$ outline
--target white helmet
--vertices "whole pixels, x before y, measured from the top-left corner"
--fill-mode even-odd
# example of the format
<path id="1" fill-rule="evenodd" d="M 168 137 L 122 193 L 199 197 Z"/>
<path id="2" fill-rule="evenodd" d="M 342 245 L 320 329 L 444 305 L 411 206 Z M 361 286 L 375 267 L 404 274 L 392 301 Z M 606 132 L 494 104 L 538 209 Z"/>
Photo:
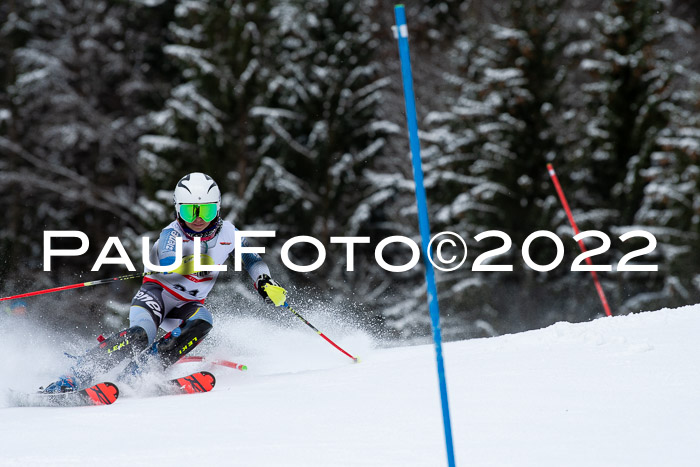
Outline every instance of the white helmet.
<path id="1" fill-rule="evenodd" d="M 183 221 L 192 222 L 181 217 L 181 205 L 198 205 L 215 204 L 215 216 L 211 219 L 204 219 L 212 222 L 211 227 L 214 228 L 220 221 L 220 215 L 221 193 L 217 184 L 211 177 L 203 173 L 195 172 L 184 176 L 177 184 L 173 195 L 173 199 L 176 217 L 182 226 L 186 227 Z M 207 228 L 203 233 L 207 232 L 211 229 Z"/>

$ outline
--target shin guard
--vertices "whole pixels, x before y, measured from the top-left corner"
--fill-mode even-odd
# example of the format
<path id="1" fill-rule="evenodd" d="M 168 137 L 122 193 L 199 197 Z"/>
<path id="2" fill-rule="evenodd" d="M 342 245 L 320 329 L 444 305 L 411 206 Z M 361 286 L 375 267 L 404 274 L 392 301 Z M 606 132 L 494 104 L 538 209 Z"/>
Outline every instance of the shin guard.
<path id="1" fill-rule="evenodd" d="M 205 320 L 200 319 L 186 320 L 182 325 L 166 335 L 155 344 L 157 350 L 157 354 L 164 367 L 169 366 L 194 349 L 204 338 L 212 328 L 212 324 Z"/>
<path id="2" fill-rule="evenodd" d="M 77 364 L 73 369 L 76 375 L 81 382 L 91 381 L 94 376 L 99 373 L 108 371 L 116 366 L 125 359 L 134 357 L 148 347 L 148 337 L 146 331 L 141 327 L 135 326 L 113 335 L 108 338 L 79 358 Z"/>

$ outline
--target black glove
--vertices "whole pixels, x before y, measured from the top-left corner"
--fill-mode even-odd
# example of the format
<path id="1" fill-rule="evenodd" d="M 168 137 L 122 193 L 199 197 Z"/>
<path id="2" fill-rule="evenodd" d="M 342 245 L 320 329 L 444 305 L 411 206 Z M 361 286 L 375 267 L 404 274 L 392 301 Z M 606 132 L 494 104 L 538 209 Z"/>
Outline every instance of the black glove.
<path id="1" fill-rule="evenodd" d="M 258 292 L 267 302 L 272 303 L 276 306 L 283 306 L 286 302 L 286 293 L 288 292 L 266 274 L 262 274 L 256 279 L 255 287 Z"/>

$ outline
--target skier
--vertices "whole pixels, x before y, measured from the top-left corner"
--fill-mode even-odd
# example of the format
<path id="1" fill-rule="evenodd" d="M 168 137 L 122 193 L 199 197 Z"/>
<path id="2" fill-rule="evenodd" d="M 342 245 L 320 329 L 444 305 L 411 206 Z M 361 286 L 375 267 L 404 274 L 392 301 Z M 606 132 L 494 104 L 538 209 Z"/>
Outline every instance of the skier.
<path id="1" fill-rule="evenodd" d="M 193 271 L 194 238 L 201 239 L 200 265 L 221 265 L 233 254 L 235 226 L 230 222 L 223 220 L 220 215 L 221 192 L 211 177 L 199 172 L 187 174 L 177 184 L 173 194 L 176 220 L 163 229 L 157 243 L 152 247 L 150 262 L 162 266 L 172 266 L 176 260 L 176 238 L 182 238 L 182 264 L 171 273 L 156 273 L 145 276 L 141 287 L 132 300 L 129 317 L 130 327 L 111 336 L 79 358 L 69 373 L 40 391 L 47 393 L 56 393 L 74 391 L 91 384 L 94 377 L 115 367 L 126 359 L 131 359 L 121 375 L 137 374 L 144 366 L 154 365 L 163 369 L 172 364 L 196 347 L 212 329 L 212 314 L 203 303 L 218 277 L 218 271 Z M 253 280 L 255 288 L 266 301 L 271 301 L 265 288 L 276 287 L 276 306 L 283 305 L 279 298 L 287 294 L 271 277 L 269 267 L 256 253 L 243 253 L 242 258 L 244 268 Z M 156 341 L 158 326 L 172 330 Z M 242 238 L 242 246 L 248 246 L 247 242 Z"/>

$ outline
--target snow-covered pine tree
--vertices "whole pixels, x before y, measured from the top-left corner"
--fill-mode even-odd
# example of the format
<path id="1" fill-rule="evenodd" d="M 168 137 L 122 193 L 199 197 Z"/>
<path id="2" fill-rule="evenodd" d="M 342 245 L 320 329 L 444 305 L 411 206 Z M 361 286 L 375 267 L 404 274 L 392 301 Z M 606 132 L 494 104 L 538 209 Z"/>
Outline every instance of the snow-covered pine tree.
<path id="1" fill-rule="evenodd" d="M 250 115 L 250 108 L 261 104 L 261 97 L 269 76 L 268 65 L 278 47 L 275 24 L 270 14 L 274 1 L 240 2 L 230 0 L 219 2 L 183 1 L 176 2 L 174 9 L 175 17 L 169 25 L 169 40 L 163 47 L 163 52 L 174 68 L 171 78 L 172 87 L 162 109 L 148 116 L 152 131 L 141 138 L 140 168 L 154 191 L 172 186 L 183 174 L 194 171 L 202 171 L 212 175 L 227 195 L 224 201 L 225 213 L 238 210 L 238 199 L 246 191 L 250 175 L 259 167 L 258 149 L 261 131 Z"/>
<path id="2" fill-rule="evenodd" d="M 593 44 L 590 58 L 582 62 L 581 67 L 591 78 L 582 87 L 588 112 L 581 112 L 582 126 L 585 130 L 584 138 L 577 155 L 588 169 L 588 181 L 591 186 L 588 204 L 597 207 L 607 206 L 612 216 L 608 220 L 630 224 L 640 204 L 644 180 L 637 175 L 639 168 L 647 166 L 656 136 L 669 123 L 669 116 L 663 104 L 671 94 L 670 84 L 675 74 L 670 51 L 660 48 L 661 41 L 673 32 L 669 27 L 670 18 L 664 7 L 664 2 L 657 0 L 638 2 L 630 0 L 607 0 L 602 11 L 594 15 Z"/>
<path id="3" fill-rule="evenodd" d="M 0 7 L 0 138 L 7 139 L 11 128 L 12 104 L 8 89 L 17 76 L 12 61 L 14 51 L 25 44 L 30 33 L 31 26 L 20 19 L 24 5 L 12 2 L 1 2 Z M 7 207 L 4 214 L 4 221 L 0 226 L 0 259 L 5 265 L 0 271 L 0 290 L 5 291 L 11 283 L 7 278 L 15 275 L 12 271 L 18 256 L 13 251 L 15 234 L 19 231 L 23 216 L 20 210 L 19 198 L 15 192 L 14 187 L 16 183 L 9 181 L 6 175 L 12 172 L 19 166 L 19 162 L 7 157 L 0 157 L 0 196 L 6 203 Z"/>
<path id="4" fill-rule="evenodd" d="M 273 10 L 281 36 L 275 59 L 273 75 L 265 92 L 266 105 L 254 108 L 252 113 L 264 126 L 267 132 L 260 149 L 263 159 L 244 196 L 245 216 L 279 228 L 278 237 L 285 239 L 295 235 L 313 235 L 328 245 L 331 236 L 376 235 L 378 222 L 385 220 L 378 206 L 390 195 L 385 188 L 371 183 L 377 161 L 384 152 L 387 135 L 398 131 L 398 127 L 377 116 L 389 80 L 380 73 L 381 67 L 376 54 L 379 45 L 375 36 L 377 25 L 369 13 L 374 1 L 348 2 L 337 0 L 279 2 Z M 342 285 L 345 261 L 338 259 L 318 272 Z M 316 258 L 315 248 L 307 254 L 301 250 L 291 252 L 302 261 Z M 351 283 L 362 283 L 357 273 L 345 277 Z M 344 246 L 333 246 L 333 255 L 344 255 Z M 362 250 L 368 247 L 357 247 L 358 257 L 372 258 Z"/>
<path id="5" fill-rule="evenodd" d="M 700 298 L 700 277 L 697 267 L 700 262 L 700 118 L 697 113 L 697 104 L 700 100 L 700 76 L 679 62 L 674 69 L 679 72 L 674 89 L 663 105 L 669 113 L 669 123 L 658 135 L 655 141 L 655 150 L 650 154 L 649 165 L 639 170 L 639 174 L 646 182 L 640 208 L 635 214 L 634 224 L 653 233 L 658 241 L 657 256 L 664 277 L 662 290 L 643 293 L 631 299 L 625 306 L 625 311 L 631 312 L 656 306 L 679 306 L 697 302 Z M 636 248 L 645 246 L 642 241 Z"/>
<path id="6" fill-rule="evenodd" d="M 8 272 L 7 280 L 0 279 L 8 291 L 16 292 L 69 282 L 71 275 L 88 273 L 107 236 L 119 236 L 128 245 L 129 234 L 141 233 L 150 221 L 150 205 L 140 195 L 137 173 L 133 169 L 138 151 L 137 139 L 140 131 L 137 119 L 158 94 L 157 80 L 152 73 L 150 28 L 159 21 L 151 14 L 149 23 L 143 22 L 145 7 L 135 0 L 114 2 L 69 0 L 58 2 L 18 0 L 2 3 L 0 17 L 1 60 L 0 97 L 0 194 L 6 207 L 1 231 L 3 273 Z M 95 311 L 104 309 L 107 296 L 114 298 L 115 288 L 97 289 L 82 301 L 54 301 L 55 296 L 33 298 L 29 309 L 44 319 L 85 324 L 96 320 Z M 52 274 L 36 274 L 42 270 L 43 230 L 81 230 L 89 236 L 91 247 L 87 254 L 76 258 L 53 259 Z M 107 266 L 100 271 L 104 274 L 124 273 L 123 267 Z M 54 241 L 53 247 L 76 248 L 78 242 Z"/>
<path id="7" fill-rule="evenodd" d="M 428 130 L 425 134 L 426 181 L 437 229 L 452 230 L 470 238 L 486 230 L 502 230 L 512 238 L 513 246 L 508 253 L 498 257 L 497 263 L 514 265 L 514 273 L 470 273 L 470 260 L 459 270 L 442 275 L 443 286 L 441 296 L 450 310 L 486 330 L 488 321 L 495 322 L 508 313 L 510 321 L 539 325 L 546 319 L 541 309 L 538 316 L 527 316 L 528 300 L 540 299 L 530 282 L 532 274 L 521 262 L 520 247 L 527 235 L 539 229 L 551 230 L 552 209 L 557 208 L 545 164 L 560 152 L 561 142 L 557 133 L 557 123 L 562 113 L 560 90 L 566 76 L 562 54 L 571 33 L 561 25 L 562 0 L 523 0 L 495 6 L 499 24 L 490 24 L 481 36 L 469 28 L 469 34 L 459 38 L 450 54 L 455 67 L 446 80 L 460 88 L 459 96 L 446 111 L 430 113 L 426 119 Z M 473 261 L 480 253 L 502 245 L 500 239 L 471 243 L 469 257 Z M 537 263 L 546 264 L 554 257 L 550 250 L 533 248 L 532 257 Z"/>
<path id="8" fill-rule="evenodd" d="M 132 170 L 137 152 L 138 126 L 135 121 L 143 107 L 139 102 L 156 88 L 147 75 L 148 64 L 144 54 L 132 45 L 148 43 L 142 32 L 130 27 L 129 19 L 138 14 L 140 6 L 122 2 L 95 1 L 33 2 L 21 0 L 10 4 L 14 6 L 2 27 L 4 39 L 11 37 L 14 45 L 10 57 L 11 66 L 2 72 L 10 74 L 2 111 L 3 118 L 0 151 L 6 165 L 0 185 L 8 206 L 23 209 L 32 205 L 33 215 L 10 213 L 15 251 L 29 252 L 29 261 L 40 261 L 43 229 L 83 229 L 97 244 L 111 234 L 123 234 L 123 228 L 139 230 L 149 216 L 138 203 L 137 174 Z M 87 256 L 70 262 L 87 270 L 90 260 Z"/>
<path id="9" fill-rule="evenodd" d="M 594 18 L 592 54 L 581 66 L 591 78 L 582 88 L 587 112 L 580 112 L 581 126 L 585 130 L 579 150 L 571 153 L 571 167 L 580 166 L 578 178 L 581 182 L 577 205 L 584 206 L 581 227 L 605 230 L 614 238 L 626 231 L 641 227 L 656 234 L 659 245 L 654 253 L 637 262 L 659 263 L 659 273 L 617 275 L 619 282 L 618 292 L 623 311 L 638 311 L 654 305 L 656 299 L 668 304 L 670 299 L 688 297 L 683 287 L 668 284 L 677 281 L 669 274 L 680 245 L 688 242 L 690 233 L 684 230 L 692 227 L 695 182 L 692 155 L 697 149 L 685 143 L 695 134 L 692 106 L 696 105 L 687 87 L 690 83 L 681 77 L 684 68 L 678 63 L 679 57 L 669 46 L 693 30 L 690 25 L 669 14 L 667 0 L 608 0 Z M 646 245 L 645 241 L 625 243 L 613 242 L 614 248 L 621 254 Z"/>

